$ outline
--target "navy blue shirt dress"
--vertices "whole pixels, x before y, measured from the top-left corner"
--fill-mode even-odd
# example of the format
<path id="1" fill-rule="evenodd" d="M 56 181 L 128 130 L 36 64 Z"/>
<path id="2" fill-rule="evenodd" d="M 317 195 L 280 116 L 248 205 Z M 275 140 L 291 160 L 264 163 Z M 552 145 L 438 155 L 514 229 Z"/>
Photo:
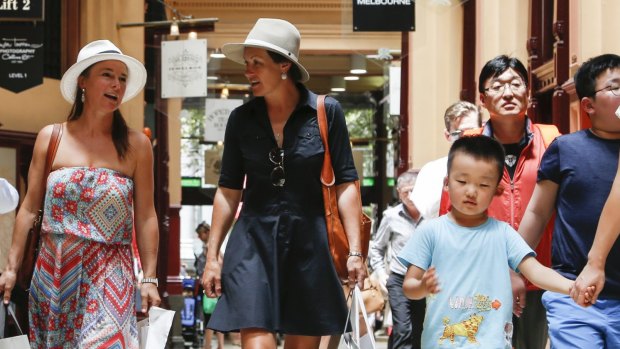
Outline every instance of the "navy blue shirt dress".
<path id="1" fill-rule="evenodd" d="M 269 160 L 269 153 L 277 144 L 269 121 L 264 97 L 257 97 L 234 110 L 230 115 L 226 129 L 222 166 L 219 185 L 226 188 L 241 190 L 246 176 L 242 210 L 233 228 L 225 251 L 222 272 L 222 295 L 208 324 L 209 328 L 222 332 L 235 331 L 245 328 L 258 328 L 286 334 L 316 336 L 342 333 L 345 325 L 347 309 L 341 284 L 334 267 L 329 250 L 325 222 L 320 176 L 324 153 L 317 122 L 316 95 L 299 83 L 300 101 L 285 125 L 283 133 L 285 184 L 281 187 L 273 186 L 270 175 L 275 165 Z M 327 98 L 325 103 L 328 122 L 329 145 L 337 184 L 354 181 L 357 177 L 343 112 L 338 102 L 332 98 Z"/>

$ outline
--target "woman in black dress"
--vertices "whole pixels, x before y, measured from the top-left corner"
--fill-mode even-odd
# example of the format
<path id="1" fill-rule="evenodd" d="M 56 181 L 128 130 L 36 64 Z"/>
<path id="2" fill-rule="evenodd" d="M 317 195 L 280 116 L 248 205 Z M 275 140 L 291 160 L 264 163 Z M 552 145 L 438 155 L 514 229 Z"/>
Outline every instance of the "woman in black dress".
<path id="1" fill-rule="evenodd" d="M 309 74 L 298 61 L 300 34 L 293 25 L 283 20 L 262 18 L 257 21 L 244 43 L 224 45 L 223 52 L 229 59 L 246 65 L 245 74 L 250 83 L 254 98 L 232 112 L 228 121 L 219 187 L 215 196 L 211 232 L 208 244 L 207 261 L 202 283 L 208 297 L 221 296 L 207 327 L 221 332 L 240 331 L 243 348 L 276 348 L 276 333 L 285 334 L 285 348 L 318 348 L 321 336 L 342 334 L 348 314 L 343 291 L 329 252 L 320 179 L 320 174 L 324 153 L 317 122 L 317 95 L 306 89 L 302 83 L 308 80 Z M 325 105 L 328 122 L 329 145 L 336 180 L 339 209 L 350 244 L 350 255 L 347 261 L 349 285 L 361 284 L 366 274 L 360 252 L 358 193 L 354 183 L 357 177 L 342 109 L 336 100 L 327 97 Z M 217 252 L 234 218 L 243 192 L 243 207 L 230 235 L 222 266 L 217 261 Z"/>

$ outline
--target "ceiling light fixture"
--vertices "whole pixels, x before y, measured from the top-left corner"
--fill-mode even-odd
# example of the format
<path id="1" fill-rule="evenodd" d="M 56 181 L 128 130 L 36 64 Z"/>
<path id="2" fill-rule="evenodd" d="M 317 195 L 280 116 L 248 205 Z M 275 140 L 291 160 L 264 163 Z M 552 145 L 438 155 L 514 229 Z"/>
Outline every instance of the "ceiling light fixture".
<path id="1" fill-rule="evenodd" d="M 210 54 L 210 57 L 213 58 L 219 59 L 227 57 L 221 52 L 221 49 L 217 48 Z"/>
<path id="2" fill-rule="evenodd" d="M 367 73 L 366 66 L 366 57 L 363 55 L 357 54 L 353 54 L 351 57 L 351 68 L 350 73 L 353 74 L 365 74 Z"/>
<path id="3" fill-rule="evenodd" d="M 352 75 L 354 76 L 346 76 L 345 75 L 344 80 L 349 81 L 356 81 L 360 79 L 360 77 L 356 75 Z"/>
<path id="4" fill-rule="evenodd" d="M 176 19 L 173 19 L 173 20 L 170 26 L 170 36 L 179 36 L 180 32 L 179 33 L 179 28 L 178 23 Z"/>
<path id="5" fill-rule="evenodd" d="M 345 81 L 343 77 L 337 76 L 333 76 L 331 79 L 331 91 L 334 92 L 342 92 L 346 91 L 345 85 Z"/>

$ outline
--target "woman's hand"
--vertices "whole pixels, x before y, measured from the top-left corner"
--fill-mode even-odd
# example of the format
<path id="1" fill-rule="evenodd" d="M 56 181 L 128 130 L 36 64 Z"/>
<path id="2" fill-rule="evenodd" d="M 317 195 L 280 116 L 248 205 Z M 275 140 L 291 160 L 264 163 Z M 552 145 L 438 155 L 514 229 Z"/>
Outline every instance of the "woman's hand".
<path id="1" fill-rule="evenodd" d="M 3 300 L 4 304 L 9 304 L 11 296 L 12 291 L 16 283 L 16 275 L 15 271 L 9 270 L 5 270 L 0 276 L 0 292 L 3 292 Z"/>
<path id="2" fill-rule="evenodd" d="M 202 278 L 201 282 L 204 289 L 205 295 L 210 298 L 215 298 L 221 296 L 222 291 L 221 282 L 221 266 L 219 262 L 215 260 L 207 261 L 206 263 L 204 272 Z"/>
<path id="3" fill-rule="evenodd" d="M 367 276 L 367 270 L 365 267 L 363 259 L 361 256 L 356 256 L 352 255 L 347 258 L 348 281 L 348 285 L 350 289 L 354 288 L 355 284 L 359 285 L 360 291 L 364 286 L 364 280 Z"/>
<path id="4" fill-rule="evenodd" d="M 141 306 L 141 311 L 146 314 L 151 306 L 159 306 L 161 302 L 157 287 L 154 283 L 142 283 L 140 287 L 141 301 L 142 299 Z"/>

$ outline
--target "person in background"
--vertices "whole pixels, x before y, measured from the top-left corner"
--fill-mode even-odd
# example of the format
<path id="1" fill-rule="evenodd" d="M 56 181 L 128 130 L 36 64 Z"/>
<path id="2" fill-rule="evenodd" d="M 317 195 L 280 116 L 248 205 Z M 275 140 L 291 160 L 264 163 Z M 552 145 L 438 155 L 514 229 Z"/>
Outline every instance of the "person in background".
<path id="1" fill-rule="evenodd" d="M 448 175 L 445 181 L 445 189 L 451 198 L 452 210 L 446 215 L 427 221 L 419 227 L 397 257 L 407 268 L 403 289 L 405 295 L 412 299 L 426 298 L 427 304 L 422 341 L 422 348 L 512 348 L 512 296 L 509 269 L 520 271 L 530 280 L 540 287 L 567 294 L 573 282 L 537 261 L 534 252 L 514 229 L 506 223 L 489 217 L 487 210 L 494 196 L 501 194 L 500 182 L 504 168 L 504 153 L 501 144 L 490 137 L 475 135 L 463 137 L 453 143 L 449 152 Z"/>
<path id="2" fill-rule="evenodd" d="M 212 228 L 209 238 L 206 265 L 202 283 L 208 297 L 221 296 L 208 324 L 209 328 L 220 332 L 241 331 L 242 348 L 276 348 L 278 332 L 285 335 L 285 348 L 318 348 L 322 336 L 342 334 L 347 317 L 347 307 L 340 280 L 336 272 L 329 249 L 320 175 L 325 151 L 320 136 L 317 120 L 317 96 L 302 85 L 310 76 L 299 61 L 300 33 L 292 24 L 281 19 L 259 18 L 243 43 L 227 44 L 221 48 L 229 59 L 245 65 L 245 72 L 254 98 L 231 112 L 226 128 L 221 173 L 214 200 Z M 354 163 L 343 111 L 336 99 L 328 97 L 325 102 L 328 125 L 329 148 L 334 171 L 338 206 L 350 247 L 347 263 L 348 274 L 346 282 L 352 287 L 357 283 L 361 288 L 366 275 L 360 238 L 360 202 L 355 182 L 358 178 Z M 222 266 L 218 260 L 218 250 L 234 218 L 243 192 L 243 206 L 232 230 Z"/>
<path id="3" fill-rule="evenodd" d="M 209 224 L 203 221 L 199 224 L 195 230 L 199 238 L 203 243 L 202 253 L 196 256 L 195 266 L 196 274 L 199 280 L 202 278 L 204 271 L 208 246 L 207 244 L 211 228 Z M 214 331 L 205 327 L 204 334 L 204 349 L 210 349 Z M 220 332 L 215 332 L 216 334 L 218 349 L 224 349 L 224 334 Z M 204 324 L 208 323 L 212 313 L 203 312 L 204 314 Z M 202 291 L 203 291 L 202 287 L 199 287 L 200 293 L 203 297 L 202 301 L 207 302 L 209 301 Z"/>
<path id="4" fill-rule="evenodd" d="M 400 202 L 399 204 L 384 211 L 380 225 L 371 242 L 369 252 L 369 263 L 382 287 L 386 286 L 393 319 L 393 329 L 389 339 L 389 346 L 393 349 L 414 348 L 419 349 L 424 317 L 425 301 L 421 300 L 408 300 L 403 293 L 402 286 L 406 269 L 398 259 L 392 257 L 389 267 L 384 264 L 389 249 L 392 255 L 397 255 L 405 244 L 413 234 L 422 220 L 420 213 L 410 199 L 409 194 L 416 183 L 418 171 L 411 170 L 401 174 L 398 178 L 396 188 Z"/>
<path id="5" fill-rule="evenodd" d="M 19 195 L 16 189 L 4 178 L 0 178 L 0 214 L 7 213 L 14 210 L 19 202 Z"/>
<path id="6" fill-rule="evenodd" d="M 34 348 L 86 348 L 119 346 L 138 349 L 138 335 L 134 298 L 135 279 L 132 261 L 132 234 L 134 227 L 145 279 L 140 280 L 141 312 L 147 312 L 148 307 L 161 304 L 157 286 L 158 223 L 153 200 L 153 155 L 150 141 L 143 133 L 129 128 L 119 110 L 120 105 L 138 95 L 145 85 L 147 74 L 143 64 L 134 58 L 124 54 L 109 40 L 98 40 L 89 43 L 80 50 L 77 61 L 63 75 L 60 84 L 63 97 L 73 105 L 67 121 L 61 124 L 62 134 L 46 187 L 38 186 L 43 180 L 47 149 L 54 125 L 45 126 L 37 136 L 28 176 L 29 186 L 16 218 L 8 263 L 0 278 L 0 287 L 5 305 L 9 302 L 23 255 L 33 251 L 24 251 L 26 237 L 44 198 L 41 244 L 29 292 L 30 345 Z"/>
<path id="7" fill-rule="evenodd" d="M 500 55 L 487 62 L 483 67 L 479 76 L 479 85 L 480 101 L 491 117 L 483 128 L 467 131 L 466 134 L 481 134 L 494 138 L 502 144 L 505 153 L 504 170 L 501 179 L 501 185 L 504 189 L 500 196 L 495 197 L 489 207 L 489 216 L 510 224 L 517 231 L 535 187 L 537 171 L 543 155 L 548 145 L 560 133 L 554 125 L 534 124 L 526 115 L 528 104 L 528 71 L 517 58 Z M 545 318 L 545 310 L 541 301 L 543 291 L 531 284 L 525 284 L 525 280 L 519 275 L 511 271 L 513 290 L 514 328 L 513 345 L 519 349 L 544 349 L 547 343 L 547 322 Z M 536 251 L 536 258 L 545 266 L 551 266 L 551 235 L 554 221 L 550 219 Z M 448 212 L 450 205 L 450 198 L 444 193 L 440 207 L 440 215 Z"/>
<path id="8" fill-rule="evenodd" d="M 422 168 L 417 177 L 416 184 L 409 195 L 411 200 L 422 216 L 426 219 L 438 217 L 444 179 L 447 174 L 447 156 L 426 163 Z M 472 129 L 481 127 L 481 114 L 478 107 L 471 103 L 466 101 L 458 101 L 447 108 L 443 117 L 445 125 L 444 133 L 444 137 L 450 144 L 462 136 L 463 132 Z"/>
<path id="9" fill-rule="evenodd" d="M 613 54 L 603 54 L 584 62 L 573 77 L 581 109 L 589 116 L 592 127 L 559 137 L 550 145 L 542 159 L 535 191 L 520 226 L 519 231 L 531 246 L 536 246 L 544 235 L 544 227 L 555 212 L 557 218 L 553 232 L 553 268 L 569 279 L 585 278 L 580 283 L 580 288 L 584 288 L 584 282 L 596 285 L 596 292 L 600 292 L 595 303 L 586 308 L 577 306 L 569 296 L 547 291 L 542 298 L 546 309 L 552 348 L 599 348 L 603 349 L 620 348 L 620 265 L 620 242 L 609 240 L 607 262 L 604 268 L 605 283 L 603 288 L 592 278 L 593 266 L 602 270 L 600 256 L 593 255 L 589 260 L 589 252 L 593 247 L 600 248 L 600 239 L 605 237 L 597 232 L 597 225 L 617 172 L 620 146 L 620 120 L 615 114 L 620 106 L 620 56 Z M 600 229 L 610 229 L 604 225 Z"/>

